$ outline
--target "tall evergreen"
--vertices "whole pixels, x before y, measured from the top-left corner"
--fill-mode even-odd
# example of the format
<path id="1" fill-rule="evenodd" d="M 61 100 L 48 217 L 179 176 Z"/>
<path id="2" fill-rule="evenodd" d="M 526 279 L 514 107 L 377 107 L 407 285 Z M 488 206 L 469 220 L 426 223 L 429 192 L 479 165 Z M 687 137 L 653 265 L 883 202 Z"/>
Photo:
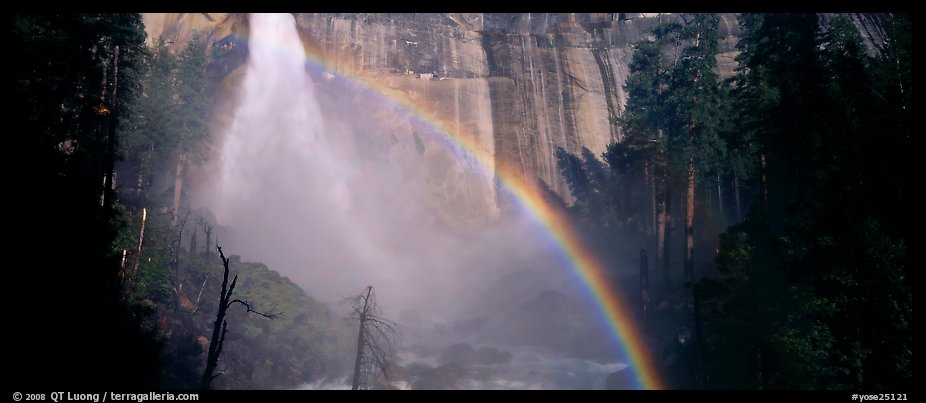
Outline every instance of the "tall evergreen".
<path id="1" fill-rule="evenodd" d="M 177 116 L 175 112 L 177 59 L 163 39 L 157 39 L 146 55 L 147 66 L 142 81 L 142 94 L 133 105 L 132 120 L 126 124 L 123 134 L 122 150 L 127 160 L 135 163 L 136 173 L 134 179 L 135 196 L 144 197 L 156 171 L 160 172 L 165 169 L 163 162 L 173 150 L 171 146 L 174 128 L 177 127 Z M 143 203 L 143 199 L 137 202 Z"/>
<path id="2" fill-rule="evenodd" d="M 635 163 L 637 172 L 646 170 L 652 181 L 656 236 L 656 259 L 655 266 L 661 273 L 663 286 L 667 288 L 670 282 L 669 271 L 669 231 L 671 224 L 671 195 L 670 182 L 672 167 L 669 163 L 669 138 L 666 132 L 670 117 L 667 102 L 672 70 L 677 65 L 678 59 L 665 49 L 674 45 L 676 53 L 680 44 L 682 32 L 681 24 L 667 22 L 659 25 L 654 29 L 653 40 L 644 40 L 634 44 L 634 55 L 630 67 L 631 72 L 626 84 L 628 100 L 621 123 L 624 138 L 616 145 L 609 145 L 605 158 L 613 169 L 622 165 L 621 159 L 626 161 L 631 154 L 643 155 L 643 158 L 630 157 Z"/>
<path id="3" fill-rule="evenodd" d="M 672 71 L 668 94 L 668 130 L 673 164 L 677 167 L 675 172 L 684 172 L 686 186 L 685 213 L 686 241 L 684 259 L 684 282 L 694 282 L 694 242 L 695 196 L 696 184 L 702 176 L 712 177 L 725 157 L 726 146 L 719 132 L 723 117 L 717 114 L 720 101 L 720 91 L 716 70 L 716 60 L 719 18 L 714 14 L 694 14 L 684 26 L 681 39 L 689 43 L 681 51 L 679 60 Z"/>
<path id="4" fill-rule="evenodd" d="M 175 173 L 173 209 L 173 221 L 176 222 L 179 212 L 183 185 L 185 176 L 184 171 L 188 159 L 197 162 L 202 161 L 205 155 L 203 144 L 208 138 L 207 124 L 208 108 L 208 82 L 206 74 L 207 58 L 207 49 L 204 40 L 198 35 L 194 35 L 191 41 L 180 55 L 177 82 L 177 105 L 173 110 L 178 121 L 177 132 L 174 136 L 177 162 Z"/>

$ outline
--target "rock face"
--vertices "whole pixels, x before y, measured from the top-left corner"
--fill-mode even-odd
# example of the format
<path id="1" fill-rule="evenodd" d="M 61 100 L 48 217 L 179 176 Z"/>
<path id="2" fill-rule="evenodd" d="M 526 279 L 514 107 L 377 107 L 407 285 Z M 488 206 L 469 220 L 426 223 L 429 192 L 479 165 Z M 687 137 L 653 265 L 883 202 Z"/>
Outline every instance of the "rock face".
<path id="1" fill-rule="evenodd" d="M 558 147 L 576 155 L 585 147 L 599 157 L 609 143 L 622 138 L 617 122 L 628 99 L 623 87 L 628 75 L 633 43 L 646 37 L 650 29 L 662 20 L 677 20 L 679 15 L 666 14 L 585 13 L 459 14 L 344 14 L 295 14 L 298 29 L 308 53 L 321 61 L 326 74 L 373 80 L 390 97 L 426 111 L 454 136 L 470 140 L 485 157 L 480 163 L 491 171 L 503 166 L 551 189 L 569 205 L 574 200 L 556 165 L 555 151 Z M 435 188 L 431 203 L 446 218 L 471 224 L 495 217 L 500 208 L 492 175 L 470 176 L 452 153 L 427 151 L 424 166 L 429 173 L 428 183 Z M 240 14 L 145 14 L 149 37 L 161 36 L 181 42 L 195 30 L 209 32 L 211 42 L 229 46 L 222 42 L 230 33 L 242 38 L 247 29 Z M 735 67 L 736 44 L 740 29 L 735 14 L 721 14 L 718 69 L 722 78 L 732 75 Z M 872 52 L 881 35 L 877 16 L 851 15 Z M 399 142 L 412 149 L 422 141 L 426 150 L 440 149 L 411 134 L 411 127 L 400 122 L 383 122 L 383 126 L 393 129 Z"/>
<path id="2" fill-rule="evenodd" d="M 569 203 L 573 200 L 556 164 L 555 153 L 558 147 L 577 155 L 584 146 L 601 156 L 608 143 L 621 138 L 617 120 L 626 102 L 624 86 L 632 56 L 631 44 L 641 39 L 661 19 L 678 18 L 670 15 L 578 14 L 298 14 L 297 22 L 306 46 L 322 57 L 331 68 L 345 74 L 381 74 L 386 86 L 415 95 L 416 103 L 440 105 L 437 114 L 462 128 L 459 134 L 472 136 L 492 156 L 495 166 L 509 166 L 530 178 L 539 180 Z M 721 71 L 728 74 L 733 70 L 732 59 L 739 27 L 733 14 L 724 14 L 721 25 Z M 482 197 L 469 200 L 479 203 L 492 202 L 494 198 Z"/>

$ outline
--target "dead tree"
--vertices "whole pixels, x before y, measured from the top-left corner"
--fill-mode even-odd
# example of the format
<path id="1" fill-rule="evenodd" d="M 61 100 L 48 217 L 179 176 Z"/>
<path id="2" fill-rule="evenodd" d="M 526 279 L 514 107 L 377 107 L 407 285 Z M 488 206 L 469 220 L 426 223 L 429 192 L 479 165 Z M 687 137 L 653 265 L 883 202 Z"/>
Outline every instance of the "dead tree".
<path id="1" fill-rule="evenodd" d="M 203 258 L 208 260 L 209 254 L 209 250 L 208 246 L 211 242 L 212 228 L 201 216 L 199 221 L 203 226 L 203 230 L 206 236 L 206 241 L 203 253 Z M 204 276 L 201 286 L 191 310 L 191 312 L 196 313 L 205 287 L 210 277 L 210 272 L 207 270 Z M 193 245 L 191 245 L 191 255 L 195 258 L 198 253 Z"/>
<path id="2" fill-rule="evenodd" d="M 368 286 L 361 294 L 350 297 L 345 300 L 351 304 L 352 310 L 350 319 L 359 321 L 360 325 L 358 334 L 357 349 L 352 386 L 352 390 L 371 389 L 374 385 L 374 376 L 377 369 L 385 374 L 388 361 L 393 353 L 395 344 L 401 342 L 401 332 L 398 324 L 394 322 L 383 318 L 376 302 L 372 286 Z"/>
<path id="3" fill-rule="evenodd" d="M 139 263 L 141 260 L 142 245 L 143 245 L 145 227 L 147 216 L 146 208 L 142 208 L 142 218 L 139 237 L 139 241 L 137 247 L 137 251 L 135 257 L 135 261 L 133 270 L 132 275 L 135 276 L 137 272 Z"/>
<path id="4" fill-rule="evenodd" d="M 187 212 L 177 225 L 177 236 L 175 240 L 171 241 L 168 245 L 171 255 L 170 265 L 173 286 L 172 289 L 174 297 L 175 306 L 178 311 L 182 309 L 182 298 L 183 281 L 180 269 L 180 261 L 181 243 L 185 226 L 190 214 L 188 210 Z"/>
<path id="5" fill-rule="evenodd" d="M 213 375 L 217 366 L 219 355 L 221 354 L 228 328 L 225 318 L 228 308 L 237 303 L 245 307 L 249 313 L 254 313 L 263 317 L 272 319 L 278 317 L 282 313 L 265 313 L 255 310 L 248 301 L 237 299 L 231 300 L 237 281 L 237 275 L 233 278 L 230 287 L 228 283 L 229 271 L 229 260 L 225 257 L 221 247 L 217 245 L 217 248 L 224 267 L 224 273 L 217 315 L 214 324 L 213 332 L 208 351 L 205 370 L 202 378 L 200 388 L 204 390 L 209 389 L 212 381 L 217 375 Z"/>
<path id="6" fill-rule="evenodd" d="M 201 287 L 197 295 L 197 297 L 191 309 L 191 313 L 196 313 L 205 287 L 207 282 L 209 278 L 209 274 L 208 270 L 205 274 Z"/>
<path id="7" fill-rule="evenodd" d="M 212 228 L 206 221 L 201 219 L 201 222 L 203 226 L 203 230 L 206 236 L 205 247 L 203 253 L 204 258 L 208 259 L 209 255 L 209 249 L 208 245 L 211 243 L 212 233 Z M 196 251 L 191 251 L 194 252 Z"/>

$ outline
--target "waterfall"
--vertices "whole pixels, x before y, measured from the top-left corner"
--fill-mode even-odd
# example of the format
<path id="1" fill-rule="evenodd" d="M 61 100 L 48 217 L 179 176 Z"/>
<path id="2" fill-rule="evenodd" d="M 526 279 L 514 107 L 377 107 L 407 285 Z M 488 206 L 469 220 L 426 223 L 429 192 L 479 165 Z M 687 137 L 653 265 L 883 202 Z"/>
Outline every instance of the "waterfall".
<path id="1" fill-rule="evenodd" d="M 228 222 L 245 213 L 242 209 L 254 208 L 254 203 L 263 203 L 267 193 L 283 194 L 296 200 L 308 196 L 303 190 L 307 187 L 326 190 L 310 195 L 315 202 L 321 201 L 328 207 L 342 212 L 351 204 L 346 189 L 346 181 L 351 171 L 333 159 L 334 153 L 325 132 L 325 124 L 314 91 L 305 69 L 305 55 L 292 14 L 252 14 L 251 19 L 250 56 L 239 102 L 232 124 L 225 137 L 221 155 L 222 161 L 221 177 L 216 206 L 216 213 L 220 221 Z"/>
<path id="2" fill-rule="evenodd" d="M 218 240 L 228 254 L 239 254 L 243 260 L 262 262 L 303 287 L 308 294 L 341 312 L 337 302 L 369 285 L 376 286 L 385 317 L 399 319 L 405 309 L 408 317 L 420 319 L 408 338 L 441 348 L 460 341 L 452 329 L 456 321 L 489 316 L 477 330 L 509 344 L 534 330 L 511 322 L 546 290 L 579 295 L 582 291 L 542 228 L 529 215 L 518 212 L 472 232 L 461 232 L 444 224 L 426 196 L 436 189 L 427 181 L 433 173 L 472 166 L 445 162 L 453 158 L 467 159 L 466 153 L 438 149 L 440 142 L 429 142 L 429 154 L 416 150 L 415 135 L 445 136 L 413 123 L 413 111 L 378 106 L 379 95 L 339 84 L 340 72 L 329 72 L 338 79 L 317 78 L 318 66 L 307 61 L 294 16 L 287 14 L 253 14 L 250 19 L 249 56 L 231 121 L 216 142 L 217 151 L 212 187 L 204 191 L 201 204 L 216 215 Z M 605 330 L 590 310 L 576 310 L 569 323 L 582 323 L 592 338 L 582 338 L 581 344 L 606 346 Z M 584 384 L 543 383 L 549 387 L 591 387 L 609 372 L 624 368 L 611 365 L 590 372 Z M 534 387 L 518 379 L 504 387 Z M 535 313 L 537 323 L 549 322 L 544 312 Z M 465 203 L 452 206 L 452 212 L 465 212 Z M 576 369 L 569 369 L 564 376 L 571 379 Z M 238 282 L 249 282 L 247 272 Z M 466 387 L 488 387 L 492 385 L 473 384 Z"/>

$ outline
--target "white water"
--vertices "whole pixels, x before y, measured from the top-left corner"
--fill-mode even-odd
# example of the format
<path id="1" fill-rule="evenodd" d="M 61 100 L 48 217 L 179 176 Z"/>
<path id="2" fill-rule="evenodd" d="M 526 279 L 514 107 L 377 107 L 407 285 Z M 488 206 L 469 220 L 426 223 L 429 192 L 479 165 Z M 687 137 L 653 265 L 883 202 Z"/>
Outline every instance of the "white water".
<path id="1" fill-rule="evenodd" d="M 202 204 L 214 213 L 220 225 L 231 228 L 229 239 L 218 239 L 227 253 L 241 255 L 244 260 L 264 262 L 304 288 L 308 294 L 338 308 L 337 301 L 373 284 L 386 316 L 396 318 L 406 308 L 450 323 L 477 315 L 512 315 L 541 290 L 552 287 L 574 295 L 582 293 L 539 227 L 529 220 L 511 219 L 472 234 L 461 235 L 446 229 L 423 199 L 426 192 L 407 165 L 398 167 L 388 144 L 381 149 L 360 145 L 376 134 L 356 128 L 370 127 L 375 112 L 352 105 L 342 110 L 333 107 L 335 100 L 324 98 L 320 85 L 307 75 L 305 55 L 291 14 L 252 14 L 250 22 L 249 59 L 233 120 L 220 143 L 219 180 L 201 194 Z M 598 368 L 566 357 L 542 365 L 566 369 L 547 372 L 541 377 L 531 363 L 518 360 L 499 370 L 493 381 L 475 379 L 460 381 L 463 388 L 599 387 L 608 371 L 616 371 L 618 363 Z M 534 271 L 537 284 L 496 284 L 501 276 L 524 270 Z M 331 380 L 306 387 L 338 387 L 344 380 Z M 583 383 L 575 383 L 576 372 Z M 607 363 L 615 357 L 601 357 Z"/>
<path id="2" fill-rule="evenodd" d="M 357 220 L 349 217 L 354 202 L 348 189 L 351 182 L 357 181 L 358 169 L 352 162 L 358 160 L 349 141 L 332 136 L 326 127 L 313 86 L 305 70 L 305 55 L 291 14 L 252 14 L 251 19 L 250 57 L 234 120 L 225 137 L 221 157 L 221 179 L 208 204 L 221 224 L 231 226 L 235 232 L 229 250 L 248 259 L 263 261 L 285 272 L 324 272 L 338 265 L 340 270 L 367 266 L 356 249 L 347 249 L 352 245 L 361 248 L 372 243 L 362 238 L 370 232 L 346 230 L 356 228 Z M 338 296 L 326 291 L 337 290 L 342 296 L 364 286 L 363 282 L 345 282 L 343 276 L 324 277 L 324 288 L 313 290 L 332 300 Z"/>
<path id="3" fill-rule="evenodd" d="M 342 164 L 335 164 L 332 158 L 334 154 L 331 141 L 325 137 L 324 122 L 312 87 L 308 81 L 304 69 L 304 53 L 291 16 L 286 14 L 254 14 L 251 19 L 252 33 L 249 64 L 243 87 L 242 99 L 224 143 L 220 197 L 216 210 L 219 219 L 224 222 L 233 221 L 248 214 L 240 209 L 264 200 L 261 196 L 269 192 L 283 192 L 297 202 L 308 195 L 301 189 L 325 187 L 329 190 L 311 195 L 314 202 L 334 211 L 343 212 L 350 204 L 345 185 L 353 172 Z M 279 169 L 283 165 L 294 169 Z"/>
<path id="4" fill-rule="evenodd" d="M 473 365 L 468 367 L 465 374 L 445 384 L 453 389 L 490 390 L 532 390 L 561 389 L 574 390 L 602 389 L 606 388 L 605 380 L 611 373 L 628 369 L 626 364 L 614 362 L 604 363 L 589 360 L 567 357 L 545 349 L 533 347 L 512 347 L 508 346 L 501 349 L 513 353 L 513 361 L 505 364 Z M 414 373 L 414 368 L 433 368 L 439 365 L 437 357 L 421 357 L 409 351 L 403 351 L 398 354 L 398 364 Z M 319 390 L 346 390 L 351 388 L 350 376 L 336 379 L 321 379 L 301 385 L 296 389 Z M 393 382 L 390 386 L 394 389 L 405 390 L 414 389 L 414 384 L 422 377 L 410 374 L 407 379 Z"/>

